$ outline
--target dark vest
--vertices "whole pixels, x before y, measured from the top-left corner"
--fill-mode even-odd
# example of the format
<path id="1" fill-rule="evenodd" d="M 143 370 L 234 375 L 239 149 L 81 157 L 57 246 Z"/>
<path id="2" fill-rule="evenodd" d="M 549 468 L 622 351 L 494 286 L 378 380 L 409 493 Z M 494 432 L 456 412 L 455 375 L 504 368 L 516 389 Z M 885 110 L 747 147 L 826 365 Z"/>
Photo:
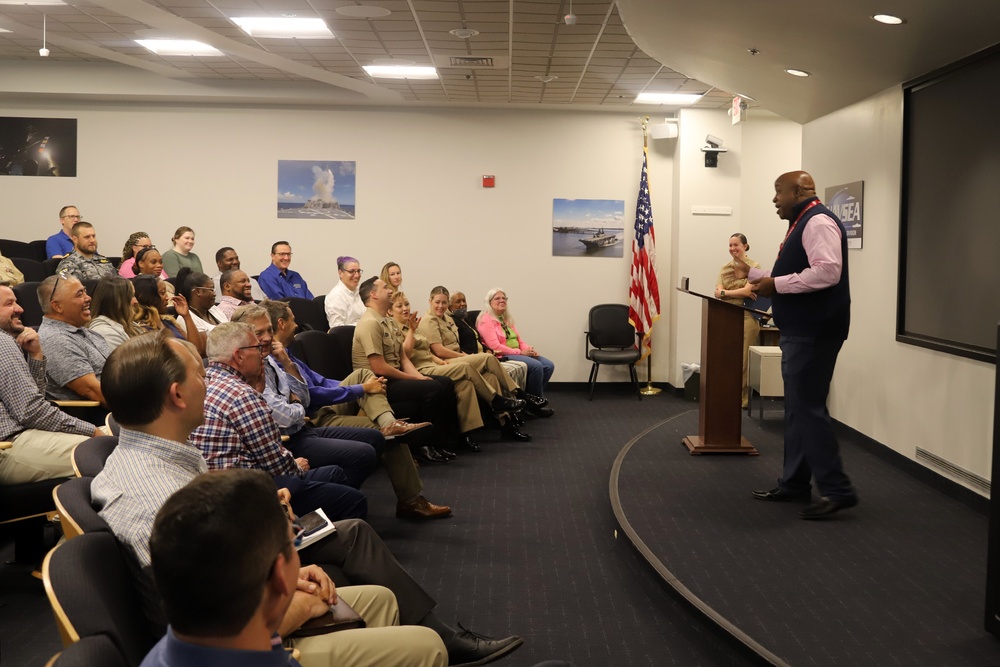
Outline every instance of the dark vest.
<path id="1" fill-rule="evenodd" d="M 780 328 L 782 335 L 841 340 L 847 339 L 850 322 L 850 299 L 847 242 L 846 232 L 840 220 L 821 203 L 805 212 L 785 242 L 770 274 L 775 277 L 799 273 L 810 266 L 802 241 L 802 234 L 812 218 L 819 214 L 825 214 L 836 222 L 840 231 L 842 259 L 842 271 L 839 283 L 819 291 L 796 294 L 774 293 L 772 300 L 772 309 L 776 325 Z M 808 204 L 817 198 L 812 198 L 797 205 L 793 211 L 793 220 Z"/>

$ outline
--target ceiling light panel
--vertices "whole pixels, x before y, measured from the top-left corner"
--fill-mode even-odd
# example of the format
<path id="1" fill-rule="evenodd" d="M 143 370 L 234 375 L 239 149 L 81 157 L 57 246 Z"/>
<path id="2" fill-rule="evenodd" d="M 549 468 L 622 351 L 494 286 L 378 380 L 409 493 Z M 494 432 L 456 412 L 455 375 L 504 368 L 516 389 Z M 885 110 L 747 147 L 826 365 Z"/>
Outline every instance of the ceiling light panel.
<path id="1" fill-rule="evenodd" d="M 162 56 L 224 56 L 222 52 L 207 44 L 191 40 L 136 40 L 136 42 L 153 53 Z"/>
<path id="2" fill-rule="evenodd" d="M 371 76 L 377 78 L 404 79 L 437 79 L 438 75 L 435 67 L 423 66 L 401 66 L 379 65 L 366 65 L 362 67 Z"/>
<path id="3" fill-rule="evenodd" d="M 703 94 L 691 93 L 664 93 L 642 92 L 635 99 L 635 103 L 642 104 L 661 104 L 681 106 L 685 106 L 693 104 L 701 98 Z"/>
<path id="4" fill-rule="evenodd" d="M 284 17 L 280 18 L 262 17 L 231 17 L 230 20 L 237 24 L 244 32 L 255 38 L 284 38 L 307 39 L 332 39 L 334 35 L 323 20 L 318 18 Z"/>

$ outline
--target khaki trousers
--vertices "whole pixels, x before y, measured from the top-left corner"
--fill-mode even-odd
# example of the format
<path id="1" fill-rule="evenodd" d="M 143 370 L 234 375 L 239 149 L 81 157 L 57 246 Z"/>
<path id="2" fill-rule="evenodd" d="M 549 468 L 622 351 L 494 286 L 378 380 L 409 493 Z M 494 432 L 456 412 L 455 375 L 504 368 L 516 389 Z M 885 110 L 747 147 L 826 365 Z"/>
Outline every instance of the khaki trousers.
<path id="1" fill-rule="evenodd" d="M 367 585 L 338 588 L 337 594 L 365 619 L 367 627 L 363 629 L 345 630 L 312 637 L 285 640 L 285 646 L 298 649 L 301 654 L 300 663 L 305 667 L 367 667 L 373 665 L 391 665 L 395 667 L 445 667 L 448 661 L 446 648 L 437 633 L 424 626 L 398 626 L 398 608 L 395 597 L 388 588 Z"/>
<path id="2" fill-rule="evenodd" d="M 504 395 L 512 394 L 518 386 L 494 355 L 487 353 L 474 354 L 452 359 L 451 363 L 462 363 L 467 364 L 480 373 L 489 385 L 498 393 Z"/>
<path id="3" fill-rule="evenodd" d="M 90 436 L 29 429 L 19 434 L 13 439 L 11 448 L 0 451 L 0 484 L 17 484 L 55 478 L 76 476 L 72 464 L 71 455 L 74 448 Z"/>
<path id="4" fill-rule="evenodd" d="M 478 403 L 477 396 L 490 403 L 497 394 L 497 390 L 488 384 L 482 375 L 473 369 L 469 364 L 456 363 L 441 365 L 435 365 L 418 369 L 422 374 L 430 376 L 443 376 L 452 379 L 454 383 L 454 390 L 456 395 L 459 426 L 462 433 L 467 433 L 484 426 Z"/>
<path id="5" fill-rule="evenodd" d="M 338 426 L 368 428 L 378 428 L 374 420 L 384 413 L 392 413 L 384 392 L 383 394 L 366 394 L 357 401 L 323 407 L 312 416 L 313 423 L 318 426 Z M 398 500 L 408 501 L 422 492 L 423 485 L 408 446 L 400 438 L 387 441 L 381 455 L 381 460 L 387 472 Z M 371 370 L 359 369 L 350 374 L 342 381 L 343 385 L 361 384 L 375 377 Z M 358 416 L 359 409 L 364 409 L 366 416 Z"/>

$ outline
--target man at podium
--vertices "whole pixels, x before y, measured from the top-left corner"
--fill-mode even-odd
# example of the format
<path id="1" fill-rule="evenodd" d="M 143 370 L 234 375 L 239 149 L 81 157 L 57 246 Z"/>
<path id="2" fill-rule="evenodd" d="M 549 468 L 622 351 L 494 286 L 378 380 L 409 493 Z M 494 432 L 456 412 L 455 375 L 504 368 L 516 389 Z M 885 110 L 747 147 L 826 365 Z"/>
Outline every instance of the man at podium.
<path id="1" fill-rule="evenodd" d="M 838 445 L 826 407 L 826 403 L 838 353 L 847 337 L 850 323 L 850 297 L 846 231 L 837 217 L 818 200 L 813 178 L 802 170 L 780 175 L 775 183 L 774 203 L 779 217 L 790 223 L 773 268 L 769 271 L 751 267 L 744 262 L 736 262 L 736 277 L 747 276 L 757 294 L 772 298 L 772 313 L 779 328 L 785 398 L 784 467 L 776 488 L 751 492 L 755 498 L 768 501 L 784 501 L 810 496 L 810 479 L 815 478 L 820 498 L 800 513 L 803 519 L 820 519 L 857 505 L 858 499 L 849 479 L 843 471 Z"/>

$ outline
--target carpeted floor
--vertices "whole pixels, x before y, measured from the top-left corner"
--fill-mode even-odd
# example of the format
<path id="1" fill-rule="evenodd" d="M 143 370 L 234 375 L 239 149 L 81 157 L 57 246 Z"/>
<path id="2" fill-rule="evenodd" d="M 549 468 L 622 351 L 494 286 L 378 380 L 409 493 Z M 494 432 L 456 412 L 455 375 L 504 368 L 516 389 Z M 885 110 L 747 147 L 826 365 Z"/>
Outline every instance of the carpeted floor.
<path id="1" fill-rule="evenodd" d="M 609 476 L 616 457 L 637 434 L 656 426 L 624 456 L 619 484 L 628 518 L 682 580 L 776 654 L 796 665 L 891 664 L 1000 664 L 1000 644 L 981 630 L 986 518 L 845 441 L 846 467 L 858 486 L 862 504 L 833 523 L 812 524 L 796 519 L 797 506 L 753 502 L 748 490 L 771 486 L 780 462 L 780 420 L 768 421 L 762 429 L 746 418 L 745 435 L 762 450 L 759 457 L 690 457 L 679 438 L 697 431 L 696 405 L 665 394 L 639 401 L 624 387 L 601 386 L 593 403 L 587 401 L 584 387 L 556 387 L 550 394 L 556 417 L 528 422 L 533 443 L 498 443 L 495 432 L 479 438 L 486 450 L 444 466 L 422 467 L 427 498 L 454 506 L 455 517 L 427 524 L 396 520 L 392 490 L 382 470 L 366 483 L 372 523 L 405 566 L 438 598 L 438 616 L 487 634 L 521 633 L 527 643 L 499 665 L 518 667 L 557 657 L 581 666 L 744 665 L 755 661 L 669 591 L 617 529 L 608 494 Z M 40 666 L 61 647 L 41 583 L 28 576 L 31 567 L 3 563 L 0 578 L 0 665 Z M 0 535 L 0 561 L 10 560 L 13 549 Z"/>

